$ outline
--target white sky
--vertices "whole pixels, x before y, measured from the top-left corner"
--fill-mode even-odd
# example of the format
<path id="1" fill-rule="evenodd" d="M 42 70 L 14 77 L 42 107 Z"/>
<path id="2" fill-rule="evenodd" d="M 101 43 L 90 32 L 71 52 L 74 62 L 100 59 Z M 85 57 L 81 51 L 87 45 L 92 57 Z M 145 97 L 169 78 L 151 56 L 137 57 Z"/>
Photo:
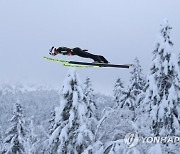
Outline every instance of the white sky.
<path id="1" fill-rule="evenodd" d="M 17 82 L 41 84 L 46 84 L 56 86 L 61 85 L 68 68 L 63 67 L 59 64 L 46 61 L 41 57 L 48 55 L 48 51 L 52 45 L 56 46 L 79 47 L 86 49 L 95 54 L 100 54 L 107 58 L 111 63 L 120 64 L 132 63 L 135 57 L 139 58 L 144 70 L 145 75 L 148 72 L 156 39 L 157 33 L 164 18 L 167 18 L 173 28 L 172 33 L 172 37 L 174 44 L 174 48 L 176 52 L 180 52 L 180 17 L 180 0 L 153 0 L 149 1 L 145 0 L 64 0 L 33 0 L 29 1 L 19 0 L 0 0 L 0 83 L 13 83 Z M 111 93 L 117 77 L 121 77 L 124 81 L 128 81 L 130 70 L 107 68 L 93 69 L 78 69 L 77 72 L 83 82 L 88 75 L 92 79 L 94 87 L 96 91 L 101 91 L 105 93 Z M 85 61 L 86 59 L 75 57 L 58 56 L 57 58 Z"/>

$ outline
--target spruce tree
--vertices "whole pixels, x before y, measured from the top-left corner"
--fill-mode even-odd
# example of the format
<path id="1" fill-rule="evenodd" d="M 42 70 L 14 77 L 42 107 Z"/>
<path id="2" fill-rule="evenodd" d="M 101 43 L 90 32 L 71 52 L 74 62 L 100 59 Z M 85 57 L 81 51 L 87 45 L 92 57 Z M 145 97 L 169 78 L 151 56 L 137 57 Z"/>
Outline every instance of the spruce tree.
<path id="1" fill-rule="evenodd" d="M 14 111 L 13 116 L 10 121 L 11 121 L 12 124 L 10 128 L 7 130 L 6 135 L 7 136 L 4 141 L 4 148 L 2 153 L 5 154 L 22 154 L 26 153 L 26 134 L 27 131 L 24 124 L 25 124 L 25 122 L 22 107 L 18 102 L 17 104 L 16 102 Z"/>
<path id="2" fill-rule="evenodd" d="M 95 117 L 95 111 L 97 108 L 95 101 L 94 94 L 94 89 L 93 91 L 92 86 L 91 79 L 88 77 L 87 77 L 85 82 L 84 83 L 84 93 L 88 102 L 89 105 L 88 108 L 89 113 L 88 114 L 89 118 L 94 117 Z"/>
<path id="3" fill-rule="evenodd" d="M 146 88 L 146 95 L 144 103 L 145 104 L 144 109 L 145 112 L 149 112 L 150 119 L 152 120 L 152 124 L 151 128 L 152 132 L 156 135 L 174 135 L 179 134 L 180 126 L 180 120 L 179 122 L 180 114 L 180 87 L 180 76 L 177 59 L 173 50 L 173 44 L 170 37 L 170 33 L 171 27 L 166 19 L 161 26 L 159 38 L 158 42 L 153 53 L 153 60 L 150 72 L 148 76 L 148 80 Z"/>
<path id="4" fill-rule="evenodd" d="M 142 68 L 141 66 L 138 58 L 135 58 L 134 62 L 134 66 L 132 71 L 131 71 L 130 86 L 131 91 L 132 95 L 134 95 L 136 97 L 144 90 L 146 82 L 145 83 L 145 78 L 142 72 Z"/>
<path id="5" fill-rule="evenodd" d="M 113 92 L 114 98 L 114 100 L 117 104 L 117 106 L 121 106 L 121 97 L 123 96 L 124 92 L 124 85 L 120 78 L 119 77 L 116 81 Z"/>
<path id="6" fill-rule="evenodd" d="M 95 132 L 97 124 L 97 113 L 96 115 L 97 107 L 95 101 L 94 91 L 92 87 L 91 81 L 89 77 L 87 77 L 85 82 L 84 83 L 84 90 L 83 88 L 86 101 L 85 99 L 84 101 L 88 104 L 87 113 L 88 121 L 87 125 L 88 123 L 88 127 L 93 133 L 94 135 L 95 133 Z"/>
<path id="7" fill-rule="evenodd" d="M 35 135 L 35 130 L 34 126 L 33 117 L 31 117 L 30 120 L 29 128 L 28 133 L 28 140 L 27 138 L 28 146 L 28 154 L 34 154 L 36 151 L 38 140 L 38 138 L 36 134 Z"/>
<path id="8" fill-rule="evenodd" d="M 84 101 L 85 98 L 81 84 L 75 71 L 73 70 L 72 70 L 68 72 L 66 79 L 63 84 L 63 86 L 61 92 L 61 96 L 60 107 L 56 108 L 56 112 L 55 114 L 53 130 L 49 140 L 49 152 L 55 154 L 55 153 L 68 154 L 66 153 L 78 154 L 82 153 L 88 146 L 93 141 L 94 137 L 92 133 L 87 127 L 87 122 L 88 120 L 86 116 L 87 114 L 87 105 Z"/>
<path id="9" fill-rule="evenodd" d="M 134 66 L 132 71 L 131 73 L 130 84 L 127 89 L 122 92 L 122 95 L 120 101 L 120 105 L 121 103 L 120 107 L 123 108 L 127 108 L 133 111 L 135 111 L 135 110 L 137 107 L 138 106 L 137 101 L 138 96 L 143 90 L 145 85 L 145 81 L 144 77 L 142 73 L 142 69 L 140 63 L 139 65 L 139 61 L 138 58 L 135 58 L 134 62 Z"/>
<path id="10" fill-rule="evenodd" d="M 49 135 L 53 135 L 52 134 L 54 130 L 54 127 L 56 127 L 55 124 L 56 110 L 52 111 L 50 116 L 49 123 Z"/>

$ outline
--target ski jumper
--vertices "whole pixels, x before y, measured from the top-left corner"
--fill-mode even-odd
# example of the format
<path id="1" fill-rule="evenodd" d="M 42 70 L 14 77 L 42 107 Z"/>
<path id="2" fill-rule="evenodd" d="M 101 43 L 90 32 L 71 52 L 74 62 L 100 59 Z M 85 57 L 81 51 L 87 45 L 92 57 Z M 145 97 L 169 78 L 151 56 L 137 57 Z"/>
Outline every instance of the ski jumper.
<path id="1" fill-rule="evenodd" d="M 82 49 L 78 47 L 71 49 L 72 48 L 63 47 L 59 47 L 57 50 L 55 47 L 53 55 L 61 54 L 66 55 L 70 55 L 68 56 L 75 55 L 85 58 L 89 58 L 94 60 L 94 62 L 101 63 L 108 63 L 108 62 L 103 56 L 99 55 L 95 55 L 88 52 L 87 51 L 89 50 L 82 50 Z"/>

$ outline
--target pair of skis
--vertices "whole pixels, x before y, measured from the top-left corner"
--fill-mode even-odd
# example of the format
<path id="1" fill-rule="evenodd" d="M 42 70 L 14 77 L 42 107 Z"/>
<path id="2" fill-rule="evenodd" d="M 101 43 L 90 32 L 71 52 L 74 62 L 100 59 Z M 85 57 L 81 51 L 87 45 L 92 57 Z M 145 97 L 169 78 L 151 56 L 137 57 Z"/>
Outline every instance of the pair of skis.
<path id="1" fill-rule="evenodd" d="M 55 62 L 57 62 L 63 64 L 63 66 L 71 67 L 80 68 L 84 68 L 95 67 L 93 68 L 107 67 L 122 68 L 131 68 L 129 67 L 133 66 L 133 64 L 129 64 L 121 65 L 114 64 L 98 63 L 92 63 L 84 62 L 70 61 L 58 59 L 45 56 L 44 55 L 44 59 L 49 60 Z"/>

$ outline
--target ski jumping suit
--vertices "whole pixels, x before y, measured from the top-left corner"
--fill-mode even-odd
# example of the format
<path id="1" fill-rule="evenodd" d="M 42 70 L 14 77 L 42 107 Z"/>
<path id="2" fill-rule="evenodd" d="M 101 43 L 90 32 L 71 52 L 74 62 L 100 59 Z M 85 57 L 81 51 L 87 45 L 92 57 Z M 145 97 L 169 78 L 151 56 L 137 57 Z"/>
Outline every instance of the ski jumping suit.
<path id="1" fill-rule="evenodd" d="M 95 55 L 87 52 L 85 52 L 89 50 L 82 50 L 81 48 L 77 47 L 72 49 L 65 47 L 59 47 L 57 50 L 55 47 L 54 51 L 54 55 L 59 54 L 57 53 L 61 54 L 66 55 L 72 56 L 70 55 L 75 55 L 85 58 L 89 58 L 93 59 L 95 62 L 102 63 L 108 63 L 108 62 L 104 57 L 100 55 Z"/>

